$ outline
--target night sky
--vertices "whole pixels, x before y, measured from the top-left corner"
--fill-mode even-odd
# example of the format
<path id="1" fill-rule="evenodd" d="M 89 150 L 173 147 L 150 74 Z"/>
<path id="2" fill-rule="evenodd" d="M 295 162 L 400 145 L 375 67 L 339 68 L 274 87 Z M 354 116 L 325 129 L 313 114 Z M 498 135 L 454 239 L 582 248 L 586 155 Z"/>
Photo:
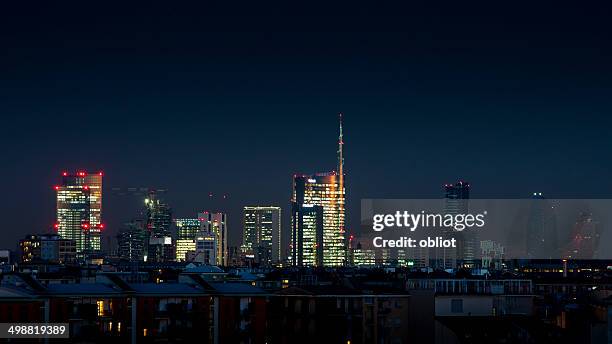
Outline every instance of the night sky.
<path id="1" fill-rule="evenodd" d="M 134 217 L 141 200 L 111 195 L 111 187 L 158 187 L 168 189 L 166 196 L 177 217 L 190 217 L 202 209 L 229 211 L 230 245 L 241 242 L 241 208 L 245 205 L 281 205 L 287 221 L 292 174 L 332 170 L 336 168 L 337 112 L 344 112 L 349 231 L 358 225 L 360 198 L 441 198 L 441 184 L 462 179 L 471 181 L 473 198 L 522 198 L 537 190 L 552 198 L 612 198 L 611 124 L 612 96 L 612 10 L 600 7 L 564 7 L 560 4 L 519 6 L 512 2 L 468 6 L 464 3 L 377 8 L 345 4 L 334 7 L 276 6 L 269 8 L 235 2 L 226 8 L 208 5 L 176 8 L 168 2 L 164 5 L 75 5 L 0 5 L 0 98 L 3 196 L 0 200 L 2 231 L 0 248 L 13 248 L 24 234 L 46 232 L 55 220 L 54 184 L 59 183 L 61 171 L 81 169 L 105 172 L 104 218 L 110 235 L 124 221 Z M 209 192 L 229 198 L 208 198 Z"/>

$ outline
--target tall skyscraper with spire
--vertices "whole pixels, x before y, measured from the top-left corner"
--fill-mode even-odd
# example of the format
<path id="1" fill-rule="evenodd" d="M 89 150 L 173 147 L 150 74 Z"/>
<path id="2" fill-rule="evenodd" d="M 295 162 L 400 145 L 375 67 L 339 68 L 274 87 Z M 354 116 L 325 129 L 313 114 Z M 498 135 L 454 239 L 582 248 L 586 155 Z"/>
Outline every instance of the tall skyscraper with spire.
<path id="1" fill-rule="evenodd" d="M 345 225 L 345 186 L 343 140 L 343 121 L 342 114 L 339 114 L 338 166 L 336 171 L 317 173 L 313 175 L 294 175 L 293 182 L 292 207 L 291 263 L 296 266 L 314 265 L 319 266 L 341 266 L 345 264 L 346 258 Z"/>

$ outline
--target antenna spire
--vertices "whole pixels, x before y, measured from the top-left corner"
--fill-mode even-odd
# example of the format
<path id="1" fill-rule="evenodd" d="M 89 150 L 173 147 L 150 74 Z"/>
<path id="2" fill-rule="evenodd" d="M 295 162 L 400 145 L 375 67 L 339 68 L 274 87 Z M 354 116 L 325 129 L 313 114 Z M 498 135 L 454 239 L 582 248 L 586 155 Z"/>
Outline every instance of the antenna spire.
<path id="1" fill-rule="evenodd" d="M 338 172 L 341 177 L 345 176 L 344 175 L 343 168 L 344 163 L 343 152 L 343 144 L 344 146 L 343 137 L 343 115 L 340 111 L 339 116 L 339 129 L 338 154 Z"/>

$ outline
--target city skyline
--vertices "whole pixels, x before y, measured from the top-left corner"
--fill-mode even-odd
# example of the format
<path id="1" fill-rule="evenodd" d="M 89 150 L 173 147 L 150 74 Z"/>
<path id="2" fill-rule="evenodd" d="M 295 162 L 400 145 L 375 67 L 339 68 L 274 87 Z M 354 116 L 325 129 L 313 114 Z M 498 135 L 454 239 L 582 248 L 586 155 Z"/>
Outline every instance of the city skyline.
<path id="1" fill-rule="evenodd" d="M 241 214 L 232 214 L 231 217 L 235 222 L 235 223 L 230 222 L 230 235 L 228 235 L 229 246 L 239 246 L 242 242 L 243 231 L 244 227 L 241 218 L 240 219 Z M 119 232 L 124 222 L 133 220 L 138 217 L 137 212 L 140 210 L 141 202 L 149 199 L 145 196 L 141 197 L 134 197 L 135 203 L 139 205 L 126 217 L 119 221 L 121 225 L 111 228 L 111 232 L 107 232 L 105 227 L 102 236 L 102 240 L 106 242 L 105 238 L 111 237 L 113 241 Z M 216 209 L 219 211 L 224 212 L 224 204 L 230 196 L 227 194 L 219 194 L 215 195 L 212 191 L 207 193 L 206 197 L 202 197 L 205 201 L 201 203 L 213 204 L 213 206 L 202 207 L 193 209 Z M 284 218 L 282 225 L 283 238 L 282 239 L 283 248 L 286 249 L 291 237 L 291 230 L 290 219 Z M 66 178 L 66 176 L 77 176 L 82 173 L 86 176 L 93 175 L 102 177 L 103 173 L 105 180 L 107 179 L 106 172 L 98 172 L 90 174 L 82 171 L 86 171 L 86 169 L 78 168 L 74 174 L 70 173 L 70 174 L 64 169 L 61 174 L 62 178 Z M 19 233 L 19 238 L 20 240 L 24 234 L 33 234 L 54 233 L 58 232 L 56 227 L 52 232 L 51 228 L 57 226 L 57 221 L 52 226 L 40 231 L 33 230 L 21 233 Z M 142 187 L 136 188 L 134 189 L 141 190 L 134 193 L 140 196 L 139 191 L 149 195 L 156 192 L 156 188 Z M 117 189 L 113 187 L 106 188 L 106 181 L 105 183 L 105 188 L 107 189 L 104 193 L 108 196 L 105 196 L 106 202 L 108 202 L 109 198 L 112 199 L 112 193 L 109 191 Z M 359 228 L 351 228 L 348 234 L 359 234 Z M 278 205 L 282 209 L 290 210 L 292 205 L 282 204 Z M 338 140 L 337 143 L 339 149 L 336 153 L 340 154 L 344 144 L 341 137 L 340 139 L 342 144 L 338 145 Z M 185 216 L 171 214 L 173 219 L 177 219 Z M 440 198 L 439 194 L 423 198 Z M 164 194 L 168 193 L 172 194 L 172 192 L 166 189 L 162 189 Z M 529 194 L 523 195 L 523 198 L 527 198 L 532 195 L 531 191 Z M 446 184 L 440 184 L 444 190 L 447 186 Z M 164 200 L 168 198 L 166 194 L 163 198 Z M 168 201 L 168 206 L 172 207 L 172 205 Z M 53 188 L 57 191 L 58 185 Z M 325 168 L 317 168 L 320 170 L 325 170 Z M 342 160 L 344 163 L 344 157 L 342 156 Z M 436 190 L 435 185 L 432 189 Z M 339 159 L 337 154 L 335 158 Z M 179 200 L 177 200 L 180 203 L 184 203 Z M 262 204 L 266 202 L 258 202 Z M 543 193 L 539 192 L 540 196 Z M 258 203 L 257 201 L 251 203 Z M 197 210 L 198 212 L 203 210 Z M 105 223 L 101 225 L 105 226 Z"/>
<path id="2" fill-rule="evenodd" d="M 240 212 L 248 204 L 273 204 L 289 210 L 291 174 L 328 169 L 336 164 L 336 112 L 345 112 L 346 166 L 350 184 L 347 194 L 347 232 L 359 225 L 359 198 L 438 198 L 440 183 L 464 178 L 474 183 L 473 198 L 523 198 L 535 191 L 557 198 L 611 198 L 612 186 L 608 181 L 612 165 L 606 158 L 612 107 L 606 82 L 611 77 L 608 8 L 600 10 L 556 6 L 553 12 L 546 6 L 533 4 L 527 12 L 512 7 L 479 16 L 487 9 L 453 5 L 436 10 L 420 4 L 391 11 L 372 9 L 367 20 L 360 10 L 330 6 L 328 14 L 312 11 L 269 18 L 264 10 L 248 9 L 229 19 L 197 6 L 191 10 L 183 9 L 162 21 L 146 19 L 162 9 L 123 8 L 134 15 L 116 17 L 116 12 L 103 9 L 80 12 L 78 8 L 44 5 L 37 13 L 13 3 L 2 15 L 2 37 L 7 52 L 0 59 L 4 68 L 0 109 L 7 119 L 0 136 L 7 165 L 0 172 L 7 197 L 0 199 L 2 214 L 28 214 L 19 218 L 5 215 L 5 235 L 9 249 L 26 234 L 42 232 L 54 224 L 54 186 L 61 171 L 101 170 L 105 171 L 105 223 L 113 235 L 131 215 L 123 210 L 140 206 L 139 199 L 112 195 L 111 188 L 162 187 L 168 190 L 166 198 L 180 218 L 204 209 L 227 211 L 231 238 L 240 238 Z M 283 229 L 289 226 L 285 215 Z"/>
<path id="3" fill-rule="evenodd" d="M 89 343 L 425 343 L 612 343 L 612 134 L 612 3 L 445 2 L 340 3 L 285 2 L 271 5 L 259 2 L 124 2 L 119 5 L 105 2 L 5 2 L 0 11 L 0 146 L 2 150 L 0 213 L 3 228 L 0 243 L 0 340 Z"/>

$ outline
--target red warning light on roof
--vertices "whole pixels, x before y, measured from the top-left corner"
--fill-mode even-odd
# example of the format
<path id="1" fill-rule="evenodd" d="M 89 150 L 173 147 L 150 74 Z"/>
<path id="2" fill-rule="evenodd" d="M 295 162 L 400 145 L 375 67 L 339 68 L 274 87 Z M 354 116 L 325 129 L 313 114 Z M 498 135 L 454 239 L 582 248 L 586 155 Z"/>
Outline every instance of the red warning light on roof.
<path id="1" fill-rule="evenodd" d="M 103 176 L 103 172 L 101 171 L 97 174 L 99 174 L 99 176 Z"/>
<path id="2" fill-rule="evenodd" d="M 100 229 L 104 229 L 105 227 L 105 225 L 103 224 L 99 224 L 98 227 Z"/>
<path id="3" fill-rule="evenodd" d="M 59 190 L 60 187 L 56 185 L 57 186 L 54 186 L 55 191 L 56 190 Z"/>
<path id="4" fill-rule="evenodd" d="M 63 173 L 62 171 L 62 176 L 67 176 L 68 174 L 68 173 L 64 171 Z"/>
<path id="5" fill-rule="evenodd" d="M 85 190 L 89 190 L 89 188 L 86 184 L 85 186 L 83 186 L 84 191 Z"/>
<path id="6" fill-rule="evenodd" d="M 59 227 L 59 223 L 55 223 L 54 226 L 55 229 L 58 229 Z"/>
<path id="7" fill-rule="evenodd" d="M 88 223 L 84 223 L 83 225 L 82 223 L 82 228 L 86 228 L 85 229 L 89 228 L 89 224 Z"/>

